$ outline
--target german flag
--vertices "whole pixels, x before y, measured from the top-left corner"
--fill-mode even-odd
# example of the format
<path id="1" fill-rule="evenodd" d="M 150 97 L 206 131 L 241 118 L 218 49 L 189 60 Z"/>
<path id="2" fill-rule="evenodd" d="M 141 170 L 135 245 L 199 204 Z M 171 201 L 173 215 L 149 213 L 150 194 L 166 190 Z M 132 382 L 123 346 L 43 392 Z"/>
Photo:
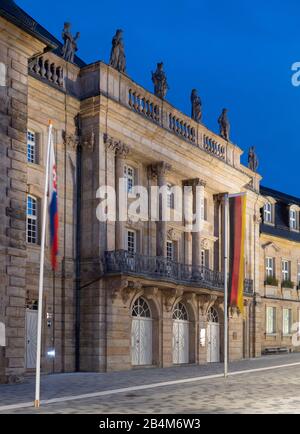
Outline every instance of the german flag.
<path id="1" fill-rule="evenodd" d="M 229 273 L 229 305 L 238 308 L 241 313 L 243 313 L 244 273 L 244 262 L 246 215 L 246 197 L 245 193 L 240 195 L 235 195 L 229 196 L 229 209 L 230 231 L 230 250 L 229 254 L 230 260 Z"/>

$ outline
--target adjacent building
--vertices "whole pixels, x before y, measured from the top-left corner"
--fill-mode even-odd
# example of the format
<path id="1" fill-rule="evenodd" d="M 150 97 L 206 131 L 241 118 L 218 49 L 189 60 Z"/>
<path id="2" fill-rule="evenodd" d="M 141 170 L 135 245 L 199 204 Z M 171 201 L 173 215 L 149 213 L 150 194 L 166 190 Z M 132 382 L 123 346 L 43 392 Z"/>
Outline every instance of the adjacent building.
<path id="1" fill-rule="evenodd" d="M 297 342 L 293 341 L 297 328 L 296 324 L 300 322 L 300 291 L 300 234 L 299 221 L 300 199 L 274 190 L 269 188 L 261 187 L 260 191 L 265 200 L 265 204 L 262 213 L 262 220 L 260 242 L 261 247 L 260 278 L 263 322 L 265 326 L 262 330 L 262 350 L 267 353 L 279 351 L 297 351 Z"/>
<path id="2" fill-rule="evenodd" d="M 34 372 L 35 362 L 40 239 L 48 123 L 50 118 L 54 124 L 59 203 L 59 268 L 53 274 L 47 249 L 43 316 L 42 371 L 53 372 L 124 370 L 145 366 L 161 367 L 185 364 L 203 364 L 223 360 L 224 289 L 224 214 L 223 193 L 245 192 L 247 196 L 244 302 L 245 308 L 242 314 L 231 308 L 229 318 L 229 360 L 261 356 L 262 350 L 278 347 L 291 349 L 292 322 L 299 318 L 298 284 L 299 280 L 299 200 L 260 187 L 260 175 L 241 164 L 242 149 L 175 108 L 165 100 L 138 85 L 124 72 L 101 61 L 88 65 L 75 56 L 72 62 L 62 44 L 10 0 L 3 0 L 0 9 L 0 220 L 0 321 L 6 346 L 0 347 L 0 379 L 13 381 L 26 373 Z M 100 201 L 98 188 L 112 186 L 119 196 L 128 198 L 129 204 L 133 202 L 135 187 L 142 186 L 149 192 L 153 186 L 166 187 L 168 208 L 172 217 L 168 222 L 137 219 L 134 210 L 124 222 L 118 219 L 119 207 L 117 198 L 117 221 L 99 221 L 97 210 Z M 194 212 L 196 186 L 201 193 L 201 232 L 191 232 L 183 218 L 178 218 L 172 186 L 191 186 L 190 207 Z M 264 206 L 264 220 L 260 232 L 261 211 Z M 153 198 L 149 195 L 149 207 Z"/>

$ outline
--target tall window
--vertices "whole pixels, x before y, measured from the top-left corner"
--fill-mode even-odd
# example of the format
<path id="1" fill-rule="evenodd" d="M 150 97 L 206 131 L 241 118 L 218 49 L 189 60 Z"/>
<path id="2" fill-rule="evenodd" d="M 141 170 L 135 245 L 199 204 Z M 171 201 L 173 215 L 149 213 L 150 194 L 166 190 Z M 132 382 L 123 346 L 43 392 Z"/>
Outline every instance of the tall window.
<path id="1" fill-rule="evenodd" d="M 266 277 L 275 277 L 275 258 L 270 257 L 266 257 Z"/>
<path id="2" fill-rule="evenodd" d="M 283 281 L 287 281 L 290 280 L 290 261 L 284 260 L 282 260 L 282 279 Z"/>
<path id="3" fill-rule="evenodd" d="M 127 181 L 127 191 L 128 193 L 132 193 L 134 185 L 135 185 L 135 172 L 133 167 L 125 165 L 124 168 L 124 176 Z"/>
<path id="4" fill-rule="evenodd" d="M 207 219 L 207 200 L 206 198 L 202 198 L 200 203 L 201 215 L 201 219 L 206 221 Z"/>
<path id="5" fill-rule="evenodd" d="M 274 307 L 267 307 L 266 310 L 266 333 L 268 334 L 272 334 L 276 333 L 276 308 Z"/>
<path id="6" fill-rule="evenodd" d="M 174 195 L 172 191 L 172 186 L 171 184 L 167 184 L 167 204 L 168 208 L 173 209 L 174 209 Z"/>
<path id="7" fill-rule="evenodd" d="M 264 222 L 267 223 L 272 223 L 273 221 L 273 213 L 272 204 L 269 202 L 267 202 L 264 206 Z"/>
<path id="8" fill-rule="evenodd" d="M 167 241 L 167 259 L 171 261 L 175 260 L 174 259 L 174 243 L 171 241 Z"/>
<path id="9" fill-rule="evenodd" d="M 127 233 L 127 250 L 132 256 L 135 252 L 136 254 L 136 232 L 131 230 L 128 230 Z"/>
<path id="10" fill-rule="evenodd" d="M 31 244 L 37 244 L 38 242 L 38 209 L 37 205 L 38 203 L 36 198 L 32 196 L 27 196 L 27 223 L 26 234 L 27 242 Z"/>
<path id="11" fill-rule="evenodd" d="M 283 308 L 283 335 L 287 335 L 291 334 L 292 324 L 292 310 L 287 308 Z"/>
<path id="12" fill-rule="evenodd" d="M 293 209 L 290 209 L 290 229 L 295 230 L 298 228 L 297 219 L 297 211 Z"/>
<path id="13" fill-rule="evenodd" d="M 206 265 L 205 262 L 206 262 L 205 259 L 205 250 L 202 249 L 201 252 L 201 266 L 205 266 Z"/>
<path id="14" fill-rule="evenodd" d="M 28 130 L 27 133 L 27 161 L 34 164 L 37 163 L 37 158 L 36 139 L 36 134 L 32 131 Z"/>

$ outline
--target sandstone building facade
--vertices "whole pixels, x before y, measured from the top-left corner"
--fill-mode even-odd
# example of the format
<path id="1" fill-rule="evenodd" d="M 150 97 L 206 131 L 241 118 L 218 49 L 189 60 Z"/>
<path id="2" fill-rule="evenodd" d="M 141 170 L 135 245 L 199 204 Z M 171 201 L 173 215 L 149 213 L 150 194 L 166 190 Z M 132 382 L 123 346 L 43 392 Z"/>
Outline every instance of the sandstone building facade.
<path id="1" fill-rule="evenodd" d="M 4 0 L 0 8 L 0 198 L 0 322 L 5 334 L 0 347 L 0 377 L 2 381 L 33 372 L 35 363 L 40 231 L 48 121 L 52 120 L 54 128 L 59 200 L 59 269 L 53 274 L 47 249 L 43 316 L 42 371 L 52 372 L 125 370 L 145 366 L 163 367 L 190 363 L 199 364 L 223 361 L 224 283 L 224 209 L 222 193 L 247 193 L 247 214 L 244 298 L 244 313 L 229 311 L 229 360 L 260 356 L 267 347 L 291 347 L 291 332 L 279 339 L 280 334 L 266 333 L 265 326 L 271 323 L 269 306 L 292 309 L 292 314 L 284 311 L 285 327 L 291 314 L 294 322 L 299 312 L 296 285 L 290 290 L 272 287 L 281 297 L 269 299 L 270 285 L 265 285 L 265 261 L 267 257 L 279 258 L 281 249 L 285 258 L 293 263 L 290 269 L 294 275 L 297 260 L 299 220 L 293 238 L 283 239 L 263 229 L 260 237 L 260 215 L 270 195 L 272 205 L 277 197 L 260 191 L 260 176 L 240 163 L 242 150 L 137 84 L 127 75 L 102 62 L 87 65 L 77 57 L 72 64 L 62 58 L 62 44 L 10 0 Z M 126 195 L 131 203 L 133 186 L 163 186 L 188 185 L 192 186 L 191 209 L 196 186 L 200 187 L 203 207 L 201 232 L 187 232 L 185 222 L 175 218 L 171 193 L 169 207 L 174 219 L 169 222 L 136 220 L 133 214 L 124 222 L 100 222 L 97 216 L 99 186 L 111 186 L 119 193 L 119 178 L 127 179 Z M 292 200 L 292 205 L 297 211 L 300 201 Z"/>

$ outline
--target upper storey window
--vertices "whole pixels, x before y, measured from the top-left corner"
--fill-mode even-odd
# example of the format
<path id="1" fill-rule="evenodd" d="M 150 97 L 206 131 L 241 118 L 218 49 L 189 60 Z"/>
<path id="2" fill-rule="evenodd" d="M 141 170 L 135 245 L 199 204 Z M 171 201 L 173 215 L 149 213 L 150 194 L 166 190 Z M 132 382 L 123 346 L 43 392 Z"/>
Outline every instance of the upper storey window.
<path id="1" fill-rule="evenodd" d="M 28 130 L 27 133 L 27 161 L 30 163 L 37 164 L 38 162 L 38 158 L 37 141 L 37 137 L 36 133 L 30 130 Z"/>
<path id="2" fill-rule="evenodd" d="M 127 192 L 130 194 L 132 194 L 134 185 L 135 185 L 135 170 L 131 166 L 125 165 L 124 168 L 124 176 L 127 181 Z"/>
<path id="3" fill-rule="evenodd" d="M 168 208 L 173 209 L 174 209 L 174 194 L 172 190 L 172 186 L 171 184 L 167 184 L 167 204 Z"/>
<path id="4" fill-rule="evenodd" d="M 27 198 L 27 205 L 26 232 L 26 238 L 28 243 L 31 244 L 38 244 L 38 199 L 28 194 Z"/>
<path id="5" fill-rule="evenodd" d="M 274 204 L 273 204 L 269 201 L 265 203 L 264 208 L 264 223 L 274 223 Z"/>

